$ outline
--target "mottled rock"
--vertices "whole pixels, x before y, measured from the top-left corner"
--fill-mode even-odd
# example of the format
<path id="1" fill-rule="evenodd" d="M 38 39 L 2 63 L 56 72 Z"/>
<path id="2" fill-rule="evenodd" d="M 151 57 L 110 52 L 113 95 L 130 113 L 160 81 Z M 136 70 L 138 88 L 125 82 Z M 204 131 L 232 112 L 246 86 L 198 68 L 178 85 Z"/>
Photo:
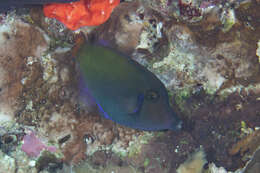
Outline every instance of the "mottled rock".
<path id="1" fill-rule="evenodd" d="M 22 86 L 26 81 L 30 72 L 26 70 L 26 61 L 28 57 L 33 57 L 38 58 L 42 56 L 43 52 L 47 50 L 47 42 L 46 38 L 39 28 L 29 25 L 14 16 L 9 15 L 4 18 L 1 25 L 0 32 L 0 41 L 2 45 L 0 49 L 0 80 L 1 78 L 0 86 L 1 90 L 0 95 L 0 107 L 1 121 L 9 121 L 13 119 L 16 112 L 19 107 L 17 103 L 17 99 L 20 94 L 21 96 Z"/>
<path id="2" fill-rule="evenodd" d="M 11 156 L 6 155 L 1 152 L 0 153 L 0 158 L 1 158 L 0 160 L 1 172 L 15 173 L 16 171 L 16 166 L 15 159 L 10 157 Z"/>
<path id="3" fill-rule="evenodd" d="M 255 173 L 260 171 L 260 152 L 258 149 L 254 154 L 252 159 L 249 162 L 246 167 L 244 171 L 244 173 Z"/>
<path id="4" fill-rule="evenodd" d="M 140 3 L 136 2 L 128 3 L 130 2 L 123 2 L 115 9 L 110 18 L 105 24 L 97 28 L 95 34 L 97 38 L 96 38 L 98 41 L 103 40 L 112 47 L 116 47 L 121 50 L 125 52 L 129 53 L 133 52 L 134 48 L 138 45 L 139 39 L 140 34 L 143 27 L 143 21 L 144 11 L 144 7 L 140 6 Z"/>
<path id="5" fill-rule="evenodd" d="M 92 161 L 94 165 L 99 166 L 104 166 L 102 167 L 106 166 L 107 156 L 105 152 L 106 151 L 99 151 L 95 152 L 92 156 Z"/>

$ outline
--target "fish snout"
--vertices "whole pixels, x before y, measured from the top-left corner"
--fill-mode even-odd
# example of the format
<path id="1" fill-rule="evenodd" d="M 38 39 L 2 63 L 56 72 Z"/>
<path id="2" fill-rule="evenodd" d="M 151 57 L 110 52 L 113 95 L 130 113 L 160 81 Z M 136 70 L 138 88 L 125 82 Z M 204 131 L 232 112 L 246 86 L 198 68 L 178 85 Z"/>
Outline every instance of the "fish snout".
<path id="1" fill-rule="evenodd" d="M 179 119 L 179 118 L 173 111 L 173 118 L 169 126 L 170 131 L 171 130 L 178 131 L 182 129 L 183 125 L 183 121 Z"/>
<path id="2" fill-rule="evenodd" d="M 175 124 L 171 127 L 173 127 L 172 130 L 177 131 L 181 130 L 183 125 L 183 123 L 180 119 L 177 123 L 178 124 Z"/>

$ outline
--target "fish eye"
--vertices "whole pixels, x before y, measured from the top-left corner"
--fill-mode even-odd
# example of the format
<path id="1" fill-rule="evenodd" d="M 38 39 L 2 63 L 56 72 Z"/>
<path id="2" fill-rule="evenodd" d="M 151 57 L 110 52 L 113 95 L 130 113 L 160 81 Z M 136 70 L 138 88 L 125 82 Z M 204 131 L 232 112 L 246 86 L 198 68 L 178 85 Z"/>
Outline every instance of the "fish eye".
<path id="1" fill-rule="evenodd" d="M 146 100 L 157 101 L 160 96 L 158 92 L 154 90 L 147 90 L 145 94 L 145 98 Z"/>

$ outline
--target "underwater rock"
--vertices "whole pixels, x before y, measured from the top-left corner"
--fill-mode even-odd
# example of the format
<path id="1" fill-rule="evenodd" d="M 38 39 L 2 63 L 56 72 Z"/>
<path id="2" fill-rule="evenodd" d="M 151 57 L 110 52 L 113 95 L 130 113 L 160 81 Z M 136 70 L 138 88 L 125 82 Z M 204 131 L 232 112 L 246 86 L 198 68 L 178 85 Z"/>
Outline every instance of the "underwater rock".
<path id="1" fill-rule="evenodd" d="M 159 1 L 153 0 L 149 1 L 145 0 L 141 0 L 144 5 L 157 11 L 169 20 L 172 19 L 176 19 L 192 25 L 199 25 L 203 26 L 200 29 L 209 31 L 214 29 L 221 28 L 223 32 L 228 32 L 237 21 L 235 11 L 237 9 L 245 4 L 249 4 L 253 1 L 249 0 L 231 1 L 207 0 L 200 0 L 202 1 L 194 0 L 171 0 Z"/>
<path id="2" fill-rule="evenodd" d="M 247 154 L 248 155 L 252 155 L 260 145 L 260 130 L 255 130 L 250 134 L 239 141 L 232 146 L 232 148 L 230 148 L 229 153 L 230 155 L 234 155 L 239 153 L 239 154 L 243 156 L 243 155 Z"/>
<path id="3" fill-rule="evenodd" d="M 108 159 L 108 157 L 106 153 L 104 152 L 106 151 L 99 151 L 95 152 L 92 156 L 92 161 L 93 165 L 98 166 L 100 166 L 105 167 L 106 163 L 106 162 Z"/>
<path id="4" fill-rule="evenodd" d="M 231 78 L 227 76 L 234 75 L 234 78 L 239 78 L 246 79 L 255 74 L 253 73 L 258 73 L 258 68 L 255 64 L 256 61 L 255 56 L 250 50 L 250 44 L 249 46 L 246 42 L 240 41 L 233 41 L 233 42 L 226 44 L 228 43 L 223 43 L 216 46 L 216 50 L 212 55 L 217 58 L 221 60 L 223 56 L 227 65 L 229 62 L 229 68 L 233 69 L 233 70 L 232 74 L 228 75 L 228 71 L 224 76 L 227 78 Z M 226 72 L 222 70 L 221 74 Z"/>
<path id="5" fill-rule="evenodd" d="M 224 168 L 222 167 L 217 167 L 214 163 L 210 163 L 212 164 L 209 164 L 209 172 L 212 173 L 231 173 L 229 172 Z"/>
<path id="6" fill-rule="evenodd" d="M 212 90 L 217 90 L 223 83 L 226 79 L 220 74 L 216 72 L 221 68 L 217 63 L 213 64 L 215 59 L 209 51 L 207 47 L 197 44 L 193 34 L 191 30 L 185 26 L 179 25 L 174 24 L 166 30 L 166 35 L 169 42 L 170 50 L 168 55 L 161 59 L 157 59 L 150 60 L 151 64 L 147 67 L 153 72 L 162 80 L 166 87 L 172 91 L 174 90 L 178 90 L 178 88 L 185 88 L 189 90 L 196 87 L 198 84 L 202 84 L 205 90 L 209 91 Z M 137 60 L 139 61 L 140 57 Z"/>
<path id="7" fill-rule="evenodd" d="M 50 172 L 58 172 L 56 171 L 62 169 L 62 164 L 63 166 L 62 160 L 57 158 L 55 155 L 56 154 L 51 153 L 47 151 L 43 151 L 41 155 L 37 160 L 35 166 L 36 167 L 38 172 L 40 172 L 44 170 L 48 170 Z"/>
<path id="8" fill-rule="evenodd" d="M 27 58 L 30 57 L 40 57 L 47 48 L 47 41 L 44 35 L 39 28 L 29 25 L 12 15 L 8 15 L 3 17 L 1 26 L 0 27 L 0 41 L 1 45 L 0 52 L 0 89 L 0 117 L 1 121 L 9 121 L 14 119 L 14 115 L 19 108 L 19 105 L 17 105 L 17 98 L 21 95 L 22 89 L 22 85 L 26 82 L 28 73 L 24 70 Z"/>
<path id="9" fill-rule="evenodd" d="M 7 122 L 4 121 L 0 122 L 0 150 L 5 154 L 9 154 L 9 156 L 12 152 L 16 151 L 16 149 L 19 145 L 22 140 L 22 139 L 25 134 L 24 131 L 26 130 L 20 125 L 14 123 L 16 122 L 11 121 Z"/>
<path id="10" fill-rule="evenodd" d="M 4 155 L 0 150 L 0 158 L 1 158 L 0 160 L 1 172 L 15 173 L 16 171 L 16 166 L 15 159 L 7 155 Z"/>
<path id="11" fill-rule="evenodd" d="M 92 32 L 96 38 L 97 42 L 104 40 L 110 47 L 114 47 L 126 53 L 132 53 L 138 44 L 139 40 L 140 33 L 144 26 L 143 23 L 143 18 L 142 18 L 144 10 L 140 3 L 136 1 L 137 2 L 123 2 L 118 5 L 118 6 L 111 15 L 110 19 L 103 25 L 100 25 L 97 29 L 96 27 L 95 32 Z"/>
<path id="12" fill-rule="evenodd" d="M 145 65 L 160 78 L 167 88 L 172 91 L 181 88 L 186 88 L 186 93 L 190 90 L 195 90 L 197 85 L 201 84 L 206 92 L 212 94 L 222 87 L 227 82 L 233 79 L 240 81 L 245 81 L 249 78 L 255 76 L 259 71 L 258 66 L 255 65 L 257 59 L 256 59 L 253 51 L 253 47 L 250 47 L 246 40 L 233 38 L 234 40 L 227 43 L 223 42 L 218 43 L 213 47 L 207 44 L 208 42 L 204 44 L 199 43 L 197 38 L 196 31 L 191 30 L 189 27 L 178 24 L 173 24 L 163 29 L 169 43 L 169 51 L 168 55 L 162 58 L 152 54 L 152 57 L 146 58 L 147 54 L 141 56 L 137 54 L 134 58 L 140 63 Z"/>
<path id="13" fill-rule="evenodd" d="M 260 172 L 260 151 L 259 149 L 253 154 L 252 158 L 246 166 L 244 170 L 244 173 L 253 173 Z"/>
<path id="14" fill-rule="evenodd" d="M 137 1 L 131 2 L 122 2 L 115 10 L 108 22 L 95 29 L 92 33 L 96 38 L 97 42 L 104 40 L 108 46 L 120 50 L 126 54 L 130 54 L 136 51 L 142 53 L 144 52 L 149 53 L 154 53 L 160 57 L 164 56 L 169 52 L 168 47 L 168 43 L 165 39 L 163 30 L 164 24 L 164 20 L 163 16 L 159 13 L 151 9 L 148 9 Z"/>
<path id="15" fill-rule="evenodd" d="M 177 168 L 177 173 L 202 173 L 203 168 L 204 166 L 207 162 L 205 158 L 205 154 L 203 150 L 204 149 L 201 149 L 197 151 L 190 156 L 189 157 L 186 161 Z"/>

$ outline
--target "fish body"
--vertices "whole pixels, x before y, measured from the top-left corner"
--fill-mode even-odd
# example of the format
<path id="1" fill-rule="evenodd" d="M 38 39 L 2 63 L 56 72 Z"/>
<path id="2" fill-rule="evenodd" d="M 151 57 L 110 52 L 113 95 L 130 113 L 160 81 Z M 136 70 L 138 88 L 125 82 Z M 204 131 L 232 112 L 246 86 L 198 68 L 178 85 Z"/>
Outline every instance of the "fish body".
<path id="1" fill-rule="evenodd" d="M 80 66 L 81 80 L 80 89 L 83 95 L 89 92 L 96 102 L 103 116 L 118 123 L 132 128 L 144 130 L 161 130 L 168 129 L 177 130 L 181 128 L 181 122 L 169 105 L 168 93 L 165 87 L 159 79 L 155 75 L 139 64 L 130 58 L 110 48 L 95 44 L 85 43 L 79 50 L 76 58 Z"/>
<path id="2" fill-rule="evenodd" d="M 50 3 L 66 3 L 78 1 L 79 0 L 1 0 L 0 7 L 0 12 L 5 12 L 11 9 L 11 8 L 24 7 L 34 5 L 42 5 Z"/>

